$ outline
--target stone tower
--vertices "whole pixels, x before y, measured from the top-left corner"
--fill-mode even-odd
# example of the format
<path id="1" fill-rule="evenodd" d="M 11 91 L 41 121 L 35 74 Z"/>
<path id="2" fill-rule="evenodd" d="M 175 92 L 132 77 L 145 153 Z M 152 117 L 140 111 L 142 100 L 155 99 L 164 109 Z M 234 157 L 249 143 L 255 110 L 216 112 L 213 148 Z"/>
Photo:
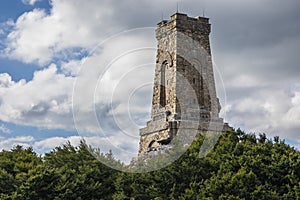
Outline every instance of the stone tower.
<path id="1" fill-rule="evenodd" d="M 185 144 L 191 142 L 199 132 L 207 133 L 211 131 L 223 132 L 229 126 L 223 123 L 223 119 L 219 117 L 220 105 L 216 93 L 210 46 L 209 37 L 211 29 L 208 18 L 200 17 L 193 18 L 181 13 L 175 13 L 169 20 L 165 20 L 158 23 L 156 31 L 156 38 L 158 42 L 152 104 L 151 119 L 145 128 L 140 129 L 140 142 L 139 155 L 158 150 L 167 145 L 176 137 Z"/>

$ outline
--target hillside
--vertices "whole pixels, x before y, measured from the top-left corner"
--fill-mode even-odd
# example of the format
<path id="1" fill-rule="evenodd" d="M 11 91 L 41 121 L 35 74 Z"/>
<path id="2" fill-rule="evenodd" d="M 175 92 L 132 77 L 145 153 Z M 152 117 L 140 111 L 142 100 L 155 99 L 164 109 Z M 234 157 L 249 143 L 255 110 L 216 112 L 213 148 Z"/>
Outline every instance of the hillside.
<path id="1" fill-rule="evenodd" d="M 300 199 L 300 152 L 291 147 L 277 137 L 268 140 L 265 134 L 261 134 L 257 137 L 253 134 L 247 134 L 238 129 L 221 136 L 213 151 L 203 158 L 199 158 L 199 152 L 203 137 L 198 138 L 183 156 L 171 165 L 158 171 L 137 174 L 120 172 L 107 167 L 92 156 L 88 148 L 83 141 L 78 148 L 69 144 L 59 147 L 48 153 L 42 158 L 31 149 L 18 146 L 11 150 L 0 152 L 0 199 Z M 122 165 L 115 161 L 111 153 L 104 155 L 100 153 L 99 155 L 108 162 Z"/>

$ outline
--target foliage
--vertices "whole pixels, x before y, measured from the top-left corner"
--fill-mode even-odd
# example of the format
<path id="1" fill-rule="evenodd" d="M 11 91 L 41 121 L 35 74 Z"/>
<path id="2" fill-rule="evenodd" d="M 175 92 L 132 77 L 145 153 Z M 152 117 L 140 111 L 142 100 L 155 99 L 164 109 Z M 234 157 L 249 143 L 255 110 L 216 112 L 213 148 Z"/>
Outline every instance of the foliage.
<path id="1" fill-rule="evenodd" d="M 11 150 L 0 152 L 0 199 L 138 199 L 258 199 L 300 199 L 300 153 L 275 136 L 273 140 L 267 138 L 265 134 L 261 134 L 257 137 L 253 134 L 246 134 L 240 129 L 225 133 L 221 136 L 213 150 L 203 158 L 198 155 L 205 137 L 201 135 L 181 157 L 172 164 L 162 169 L 146 173 L 126 173 L 117 171 L 110 168 L 98 161 L 97 157 L 106 163 L 113 164 L 119 167 L 125 167 L 119 162 L 114 159 L 112 153 L 104 154 L 86 145 L 83 140 L 77 148 L 68 143 L 55 149 L 42 157 L 33 152 L 33 148 L 24 148 L 17 146 Z M 160 158 L 156 157 L 149 161 L 152 166 Z M 208 141 L 214 141 L 213 137 L 208 137 Z M 90 152 L 97 156 L 93 156 Z"/>

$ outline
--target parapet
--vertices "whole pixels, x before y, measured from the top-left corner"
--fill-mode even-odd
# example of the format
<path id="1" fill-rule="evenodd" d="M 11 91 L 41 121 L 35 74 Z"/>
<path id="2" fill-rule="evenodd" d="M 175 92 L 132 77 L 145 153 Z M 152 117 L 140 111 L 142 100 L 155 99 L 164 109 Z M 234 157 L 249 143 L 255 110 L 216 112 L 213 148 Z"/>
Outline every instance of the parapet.
<path id="1" fill-rule="evenodd" d="M 183 30 L 188 30 L 193 32 L 197 34 L 197 33 L 202 34 L 209 34 L 211 30 L 211 26 L 209 23 L 209 18 L 203 17 L 197 16 L 199 17 L 190 17 L 186 14 L 180 13 L 176 13 L 171 16 L 169 20 L 163 20 L 157 24 L 157 29 L 163 29 L 170 30 L 176 28 L 177 28 L 178 31 Z M 160 31 L 161 33 L 166 32 L 164 31 Z"/>

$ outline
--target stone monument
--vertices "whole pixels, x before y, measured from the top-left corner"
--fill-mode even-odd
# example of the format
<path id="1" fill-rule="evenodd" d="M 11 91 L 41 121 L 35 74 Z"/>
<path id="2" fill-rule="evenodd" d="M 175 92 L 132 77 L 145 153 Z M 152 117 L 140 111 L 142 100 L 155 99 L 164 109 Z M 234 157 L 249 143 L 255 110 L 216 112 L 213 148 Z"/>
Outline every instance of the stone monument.
<path id="1" fill-rule="evenodd" d="M 181 13 L 176 13 L 171 16 L 170 20 L 164 20 L 157 24 L 156 37 L 158 43 L 157 50 L 155 74 L 153 92 L 151 115 L 151 119 L 145 128 L 140 129 L 140 139 L 139 156 L 146 154 L 152 151 L 157 151 L 170 144 L 172 140 L 176 137 L 185 144 L 192 142 L 198 133 L 208 134 L 211 132 L 223 132 L 230 128 L 227 123 L 224 124 L 223 119 L 219 117 L 221 107 L 216 94 L 214 75 L 211 54 L 209 36 L 211 29 L 208 18 L 202 17 L 193 18 Z"/>

